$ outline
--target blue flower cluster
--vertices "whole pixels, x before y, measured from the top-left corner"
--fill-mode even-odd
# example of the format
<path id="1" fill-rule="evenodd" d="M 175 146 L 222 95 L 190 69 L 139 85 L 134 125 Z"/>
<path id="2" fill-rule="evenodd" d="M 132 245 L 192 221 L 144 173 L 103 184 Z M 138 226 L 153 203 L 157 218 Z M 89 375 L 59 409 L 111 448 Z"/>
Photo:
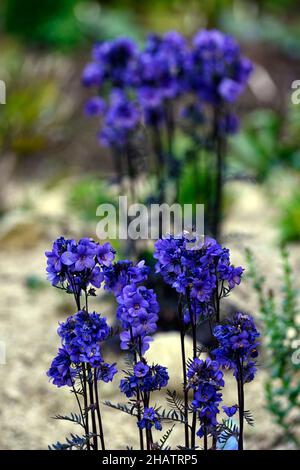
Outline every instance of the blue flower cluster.
<path id="1" fill-rule="evenodd" d="M 106 321 L 106 318 L 95 312 L 91 313 L 81 310 L 59 325 L 58 332 L 61 339 L 62 347 L 59 351 L 57 356 L 53 361 L 47 375 L 52 379 L 54 384 L 58 386 L 66 385 L 71 386 L 74 382 L 75 375 L 80 372 L 83 363 L 96 370 L 97 374 L 97 379 L 105 382 L 112 381 L 114 376 L 118 372 L 114 364 L 109 364 L 104 361 L 101 350 L 101 343 L 109 337 L 111 331 Z"/>
<path id="2" fill-rule="evenodd" d="M 136 351 L 141 357 L 149 348 L 149 344 L 152 340 L 151 335 L 157 330 L 157 326 L 159 307 L 154 291 L 140 284 L 148 279 L 149 268 L 145 266 L 144 260 L 134 265 L 129 261 L 125 260 L 113 264 L 109 267 L 104 269 L 104 288 L 111 291 L 115 294 L 118 305 L 116 316 L 120 323 L 123 330 L 120 335 L 121 343 L 121 348 L 125 350 Z"/>
<path id="3" fill-rule="evenodd" d="M 144 411 L 143 417 L 139 422 L 138 420 L 137 424 L 140 429 L 150 429 L 154 426 L 156 430 L 161 430 L 162 428 L 161 424 L 158 417 L 157 413 L 153 407 L 149 407 L 151 408 L 145 408 Z"/>
<path id="4" fill-rule="evenodd" d="M 218 347 L 211 352 L 218 362 L 224 367 L 228 369 L 232 369 L 236 378 L 241 379 L 244 384 L 253 380 L 256 372 L 256 359 L 258 355 L 258 343 L 257 339 L 260 335 L 256 328 L 253 318 L 249 315 L 238 312 L 223 325 L 217 325 L 214 330 L 214 335 L 218 342 Z"/>
<path id="5" fill-rule="evenodd" d="M 194 390 L 194 398 L 192 402 L 193 409 L 197 411 L 200 423 L 200 427 L 197 434 L 200 438 L 205 434 L 214 434 L 216 429 L 217 421 L 217 415 L 219 412 L 219 404 L 222 400 L 222 395 L 219 391 L 225 384 L 223 378 L 223 374 L 217 361 L 213 361 L 209 358 L 202 360 L 196 357 L 189 365 L 187 373 L 188 383 L 188 388 Z"/>
<path id="6" fill-rule="evenodd" d="M 230 253 L 227 248 L 223 248 L 213 239 L 208 238 L 202 243 L 198 242 L 196 238 L 185 233 L 177 237 L 170 235 L 163 239 L 158 240 L 155 244 L 155 251 L 154 256 L 157 260 L 156 267 L 156 272 L 161 274 L 165 282 L 173 287 L 179 293 L 185 295 L 189 294 L 192 303 L 193 311 L 196 316 L 206 316 L 212 313 L 212 301 L 213 297 L 217 292 L 220 297 L 227 295 L 235 286 L 240 284 L 243 268 L 233 266 L 230 261 Z M 189 315 L 185 314 L 186 322 Z"/>
<path id="7" fill-rule="evenodd" d="M 251 61 L 241 55 L 240 48 L 233 38 L 216 30 L 204 30 L 197 33 L 193 40 L 193 46 L 189 66 L 191 86 L 199 97 L 204 101 L 216 105 L 223 102 L 227 103 L 231 103 L 235 102 L 244 89 L 246 85 L 253 68 Z"/>
<path id="8" fill-rule="evenodd" d="M 242 56 L 238 45 L 233 38 L 216 30 L 203 30 L 196 34 L 191 45 L 176 31 L 171 31 L 161 36 L 153 34 L 149 35 L 142 50 L 138 50 L 136 44 L 128 38 L 119 38 L 96 44 L 92 51 L 92 62 L 88 63 L 83 71 L 82 82 L 84 86 L 94 88 L 101 93 L 101 97 L 95 96 L 88 100 L 85 110 L 87 115 L 104 117 L 98 140 L 105 146 L 122 147 L 133 131 L 143 122 L 151 126 L 156 126 L 168 118 L 168 103 L 184 95 L 189 98 L 193 96 L 197 103 L 207 103 L 214 106 L 234 103 L 245 88 L 252 69 L 252 64 L 248 59 Z M 232 113 L 226 113 L 220 121 L 219 125 L 223 132 L 235 132 L 238 126 L 237 119 Z"/>
<path id="9" fill-rule="evenodd" d="M 147 280 L 150 270 L 145 264 L 143 260 L 134 265 L 132 261 L 125 260 L 121 260 L 112 264 L 108 267 L 104 267 L 103 271 L 104 277 L 104 289 L 112 293 L 116 296 L 120 295 L 124 287 L 132 283 L 136 285 L 141 283 Z"/>
<path id="10" fill-rule="evenodd" d="M 81 238 L 78 243 L 72 239 L 66 239 L 60 236 L 53 244 L 52 250 L 45 253 L 47 258 L 47 279 L 55 286 L 60 286 L 66 290 L 76 295 L 80 295 L 81 291 L 86 289 L 90 286 L 99 288 L 104 278 L 103 269 L 109 267 L 114 259 L 115 252 L 109 243 L 100 244 L 88 238 Z"/>
<path id="11" fill-rule="evenodd" d="M 133 373 L 129 373 L 126 378 L 122 379 L 120 383 L 120 388 L 121 392 L 125 394 L 127 398 L 132 398 L 130 397 L 136 396 L 138 389 L 143 392 L 148 393 L 154 391 L 159 390 L 167 385 L 169 378 L 167 368 L 159 365 L 148 366 L 145 360 L 143 360 L 136 363 L 133 370 Z"/>
<path id="12" fill-rule="evenodd" d="M 76 369 L 72 366 L 72 362 L 69 354 L 64 347 L 58 350 L 58 354 L 53 360 L 51 364 L 50 368 L 47 372 L 47 376 L 52 380 L 54 385 L 58 387 L 67 386 L 71 387 L 74 384 L 76 375 L 77 374 Z"/>

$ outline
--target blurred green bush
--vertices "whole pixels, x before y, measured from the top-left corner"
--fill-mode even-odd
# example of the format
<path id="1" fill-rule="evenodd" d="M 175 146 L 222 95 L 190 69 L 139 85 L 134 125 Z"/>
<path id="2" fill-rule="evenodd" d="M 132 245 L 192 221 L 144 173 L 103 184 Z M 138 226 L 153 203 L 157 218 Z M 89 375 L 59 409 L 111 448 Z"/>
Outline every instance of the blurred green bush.
<path id="1" fill-rule="evenodd" d="M 87 175 L 75 182 L 70 188 L 68 199 L 69 207 L 77 212 L 84 220 L 91 221 L 95 221 L 97 207 L 101 204 L 115 204 L 115 197 L 112 192 L 111 186 L 99 177 Z"/>
<path id="2" fill-rule="evenodd" d="M 25 2 L 21 0 L 5 0 L 4 4 L 3 19 L 3 25 L 6 32 L 12 34 L 29 43 L 41 44 L 64 47 L 70 47 L 76 45 L 81 39 L 79 26 L 74 14 L 74 8 L 79 0 L 26 0 Z"/>
<path id="3" fill-rule="evenodd" d="M 57 66 L 55 57 L 46 56 L 41 58 L 26 53 L 23 49 L 15 43 L 2 43 L 2 54 L 0 58 L 0 74 L 5 80 L 9 97 L 5 106 L 1 107 L 0 122 L 0 143 L 2 150 L 2 154 L 11 153 L 18 155 L 31 154 L 43 150 L 51 139 L 55 139 L 56 134 L 62 124 L 69 118 L 73 108 L 68 97 L 62 100 L 62 84 L 61 75 L 55 73 Z"/>
<path id="4" fill-rule="evenodd" d="M 297 433 L 300 423 L 300 360 L 300 324 L 299 301 L 299 290 L 296 289 L 294 276 L 291 267 L 287 250 L 283 248 L 281 252 L 282 262 L 282 281 L 280 291 L 276 292 L 272 289 L 267 290 L 266 279 L 257 271 L 254 256 L 251 250 L 247 250 L 248 273 L 253 282 L 253 286 L 258 296 L 261 319 L 263 326 L 263 333 L 262 337 L 266 343 L 268 375 L 265 384 L 265 395 L 267 408 L 283 432 L 282 439 L 294 441 L 298 445 Z"/>

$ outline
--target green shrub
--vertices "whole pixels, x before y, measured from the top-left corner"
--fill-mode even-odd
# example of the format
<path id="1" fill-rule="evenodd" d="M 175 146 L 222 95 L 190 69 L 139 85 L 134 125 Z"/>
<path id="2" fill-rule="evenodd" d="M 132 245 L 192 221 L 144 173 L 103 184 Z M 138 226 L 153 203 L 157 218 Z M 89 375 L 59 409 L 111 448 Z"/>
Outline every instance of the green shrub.
<path id="1" fill-rule="evenodd" d="M 256 268 L 253 253 L 247 249 L 247 258 L 249 269 L 249 275 L 253 282 L 253 286 L 258 296 L 261 319 L 263 326 L 263 336 L 266 342 L 268 375 L 265 384 L 265 395 L 267 407 L 276 422 L 283 432 L 283 438 L 297 443 L 297 428 L 300 424 L 300 361 L 293 360 L 300 347 L 299 296 L 299 292 L 294 286 L 294 279 L 287 251 L 284 247 L 281 251 L 282 261 L 282 278 L 281 289 L 277 294 L 271 289 L 267 288 L 265 278 L 259 274 Z"/>

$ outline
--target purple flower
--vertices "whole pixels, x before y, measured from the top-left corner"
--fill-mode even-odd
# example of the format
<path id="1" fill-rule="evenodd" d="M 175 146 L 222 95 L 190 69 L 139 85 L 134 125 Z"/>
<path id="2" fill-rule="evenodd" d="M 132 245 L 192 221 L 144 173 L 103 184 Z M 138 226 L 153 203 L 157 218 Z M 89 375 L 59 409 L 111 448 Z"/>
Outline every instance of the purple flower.
<path id="1" fill-rule="evenodd" d="M 230 417 L 234 416 L 234 415 L 237 411 L 238 407 L 239 406 L 235 405 L 230 407 L 224 406 L 222 406 L 222 408 L 228 417 Z"/>
<path id="2" fill-rule="evenodd" d="M 92 53 L 94 61 L 99 64 L 99 68 L 103 71 L 103 76 L 105 81 L 110 82 L 112 86 L 123 87 L 134 82 L 134 77 L 136 68 L 137 48 L 135 44 L 131 39 L 125 38 L 118 38 L 113 40 L 97 43 L 94 47 Z"/>
<path id="3" fill-rule="evenodd" d="M 139 111 L 136 105 L 126 97 L 124 93 L 118 90 L 114 90 L 111 95 L 110 105 L 106 114 L 105 121 L 105 125 L 114 127 L 114 129 L 119 130 L 130 131 L 137 127 L 140 117 Z"/>
<path id="4" fill-rule="evenodd" d="M 107 267 L 111 266 L 115 256 L 115 251 L 112 247 L 109 242 L 107 242 L 102 245 L 99 245 L 96 252 L 97 259 L 100 264 L 105 266 Z"/>
<path id="5" fill-rule="evenodd" d="M 252 70 L 252 65 L 250 61 L 241 55 L 239 47 L 233 38 L 224 34 L 217 30 L 202 30 L 195 35 L 193 42 L 193 46 L 187 65 L 190 87 L 201 99 L 215 106 L 219 104 L 223 101 L 231 103 L 235 102 L 246 86 L 250 74 Z"/>
<path id="6" fill-rule="evenodd" d="M 254 359 L 258 356 L 257 350 L 259 333 L 256 328 L 253 318 L 249 315 L 241 313 L 236 313 L 233 317 L 228 320 L 225 324 L 216 326 L 214 330 L 214 335 L 218 341 L 219 346 L 211 352 L 223 367 L 233 369 L 234 377 L 241 379 L 245 383 L 253 380 L 256 370 Z"/>
<path id="7" fill-rule="evenodd" d="M 100 86 L 102 83 L 103 79 L 103 75 L 101 69 L 97 63 L 93 62 L 88 64 L 87 64 L 84 69 L 82 76 L 82 81 L 83 85 L 87 87 L 96 86 Z"/>
<path id="8" fill-rule="evenodd" d="M 86 102 L 85 107 L 85 114 L 88 116 L 101 116 L 104 112 L 106 108 L 106 105 L 104 100 L 98 96 L 93 96 L 95 97 L 92 97 Z"/>
<path id="9" fill-rule="evenodd" d="M 233 80 L 228 78 L 224 78 L 220 83 L 218 89 L 218 91 L 221 97 L 226 101 L 230 103 L 234 103 L 242 92 L 243 90 L 243 86 L 237 82 Z"/>
<path id="10" fill-rule="evenodd" d="M 149 366 L 143 362 L 141 361 L 138 361 L 134 367 L 134 375 L 138 378 L 144 377 L 149 371 Z"/>
<path id="11" fill-rule="evenodd" d="M 239 120 L 237 116 L 235 114 L 231 113 L 227 113 L 219 119 L 219 132 L 224 135 L 232 135 L 237 133 L 239 129 Z"/>
<path id="12" fill-rule="evenodd" d="M 97 380 L 100 380 L 106 383 L 110 382 L 113 380 L 114 376 L 118 371 L 116 367 L 116 363 L 110 364 L 103 362 L 102 362 L 98 368 L 97 371 Z"/>
<path id="13" fill-rule="evenodd" d="M 58 387 L 67 386 L 71 387 L 75 383 L 76 370 L 72 366 L 72 362 L 68 353 L 64 347 L 59 349 L 57 356 L 53 359 L 50 368 L 47 372 L 47 376 L 52 380 L 54 385 Z"/>
<path id="14" fill-rule="evenodd" d="M 82 362 L 88 363 L 94 368 L 102 366 L 103 360 L 101 352 L 101 343 L 109 337 L 111 331 L 106 321 L 106 317 L 101 317 L 97 312 L 89 313 L 84 310 L 81 310 L 74 315 L 68 318 L 65 323 L 60 323 L 58 330 L 63 346 L 70 356 L 72 362 L 79 364 Z"/>
<path id="15" fill-rule="evenodd" d="M 142 420 L 138 421 L 137 426 L 141 429 L 150 429 L 154 426 L 156 430 L 160 430 L 163 428 L 162 427 L 157 414 L 153 407 L 149 407 L 151 408 L 145 408 Z"/>
<path id="16" fill-rule="evenodd" d="M 216 430 L 217 421 L 216 417 L 219 412 L 219 404 L 222 399 L 222 395 L 219 391 L 224 385 L 223 374 L 218 363 L 208 358 L 204 361 L 200 359 L 196 358 L 190 363 L 187 373 L 188 383 L 188 388 L 194 389 L 194 394 L 192 403 L 192 407 L 197 411 L 200 423 L 200 427 L 197 434 L 200 438 L 205 434 L 214 434 Z"/>

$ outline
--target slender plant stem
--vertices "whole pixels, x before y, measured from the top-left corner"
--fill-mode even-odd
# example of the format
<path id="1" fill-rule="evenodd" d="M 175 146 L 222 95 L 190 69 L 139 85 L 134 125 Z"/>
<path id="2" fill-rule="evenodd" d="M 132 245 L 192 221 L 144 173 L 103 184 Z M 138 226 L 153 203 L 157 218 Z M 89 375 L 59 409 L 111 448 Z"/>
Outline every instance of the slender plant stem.
<path id="1" fill-rule="evenodd" d="M 205 426 L 204 433 L 204 450 L 207 451 L 208 449 L 208 444 L 207 431 Z"/>
<path id="2" fill-rule="evenodd" d="M 170 170 L 171 168 L 174 175 L 174 169 L 176 164 L 174 154 L 174 145 L 175 125 L 173 105 L 172 101 L 168 100 L 165 107 L 166 119 L 167 140 L 168 158 L 168 162 L 167 179 L 170 175 Z M 179 192 L 179 176 L 176 172 L 175 177 L 176 189 L 175 200 L 179 199 L 178 198 Z"/>
<path id="3" fill-rule="evenodd" d="M 112 150 L 112 155 L 114 163 L 115 170 L 117 178 L 117 184 L 121 185 L 122 179 L 122 158 L 121 158 L 117 147 L 113 147 Z"/>
<path id="4" fill-rule="evenodd" d="M 80 401 L 78 397 L 78 395 L 74 386 L 74 384 L 73 383 L 72 388 L 73 392 L 77 402 L 80 413 L 81 419 L 82 419 L 82 423 L 85 429 L 85 433 L 87 434 L 86 426 L 83 412 L 82 407 Z"/>
<path id="5" fill-rule="evenodd" d="M 87 381 L 85 365 L 86 364 L 82 363 L 83 381 L 83 391 L 84 405 L 84 409 L 86 421 L 86 425 L 87 435 L 89 435 L 89 423 L 88 408 L 88 404 L 87 385 Z M 88 450 L 90 450 L 90 444 L 89 437 L 87 443 Z"/>
<path id="6" fill-rule="evenodd" d="M 239 416 L 239 433 L 238 446 L 238 450 L 243 450 L 243 444 L 244 422 L 244 393 L 243 372 L 243 367 L 239 360 L 238 361 L 238 375 L 237 382 L 238 394 Z"/>
<path id="7" fill-rule="evenodd" d="M 138 421 L 141 421 L 141 394 L 139 386 L 137 388 L 137 407 Z M 139 426 L 140 449 L 143 450 L 144 450 L 144 442 L 143 435 L 143 431 Z M 134 366 L 137 362 L 137 354 L 135 350 L 134 350 L 133 354 L 133 358 Z M 130 328 L 130 332 L 131 338 L 132 344 L 133 342 L 133 337 L 132 328 Z"/>
<path id="8" fill-rule="evenodd" d="M 153 145 L 156 158 L 156 164 L 157 180 L 158 186 L 159 202 L 165 202 L 166 178 L 165 176 L 166 172 L 166 165 L 165 158 L 162 146 L 161 134 L 158 125 L 154 125 L 152 134 L 153 136 Z"/>
<path id="9" fill-rule="evenodd" d="M 88 383 L 90 399 L 91 413 L 92 424 L 93 434 L 93 444 L 94 450 L 98 450 L 98 446 L 97 429 L 95 413 L 95 405 L 93 389 L 93 380 L 90 366 L 88 364 Z"/>
<path id="10" fill-rule="evenodd" d="M 212 233 L 213 237 L 219 241 L 220 235 L 220 227 L 222 216 L 223 185 L 224 183 L 224 160 L 223 143 L 223 139 L 219 131 L 219 120 L 221 112 L 220 107 L 215 107 L 214 112 L 214 132 L 213 132 L 216 155 L 216 176 L 215 197 L 215 201 L 213 215 L 213 222 Z"/>
<path id="11" fill-rule="evenodd" d="M 102 450 L 105 450 L 104 434 L 102 422 L 100 407 L 100 405 L 98 389 L 97 372 L 95 368 L 94 373 L 94 384 L 96 403 L 96 409 L 98 421 L 99 431 L 101 446 Z"/>
<path id="12" fill-rule="evenodd" d="M 193 351 L 193 358 L 195 359 L 197 356 L 197 347 L 196 326 L 195 317 L 193 313 L 191 304 L 190 293 L 188 289 L 187 296 L 187 301 L 190 319 L 192 329 Z M 197 416 L 197 412 L 193 411 L 192 423 L 191 432 L 191 447 L 194 448 L 195 446 L 196 430 Z"/>
<path id="13" fill-rule="evenodd" d="M 183 379 L 183 383 L 184 405 L 185 431 L 185 447 L 189 449 L 189 425 L 188 418 L 189 404 L 188 399 L 187 380 L 186 365 L 185 342 L 185 337 L 184 324 L 182 308 L 182 298 L 180 295 L 178 305 L 178 310 L 180 325 L 180 330 L 181 352 L 182 363 Z"/>
<path id="14" fill-rule="evenodd" d="M 79 373 L 81 383 L 83 396 L 84 406 L 85 423 L 86 435 L 88 436 L 87 441 L 87 449 L 89 450 L 91 449 L 89 435 L 89 426 L 88 405 L 87 380 L 85 364 L 83 362 L 82 365 L 83 381 Z M 74 283 L 72 278 L 70 275 L 69 280 L 70 284 L 72 288 L 74 297 L 78 311 L 82 310 L 81 309 L 80 296 L 80 292 L 81 291 L 77 292 L 75 283 Z"/>

